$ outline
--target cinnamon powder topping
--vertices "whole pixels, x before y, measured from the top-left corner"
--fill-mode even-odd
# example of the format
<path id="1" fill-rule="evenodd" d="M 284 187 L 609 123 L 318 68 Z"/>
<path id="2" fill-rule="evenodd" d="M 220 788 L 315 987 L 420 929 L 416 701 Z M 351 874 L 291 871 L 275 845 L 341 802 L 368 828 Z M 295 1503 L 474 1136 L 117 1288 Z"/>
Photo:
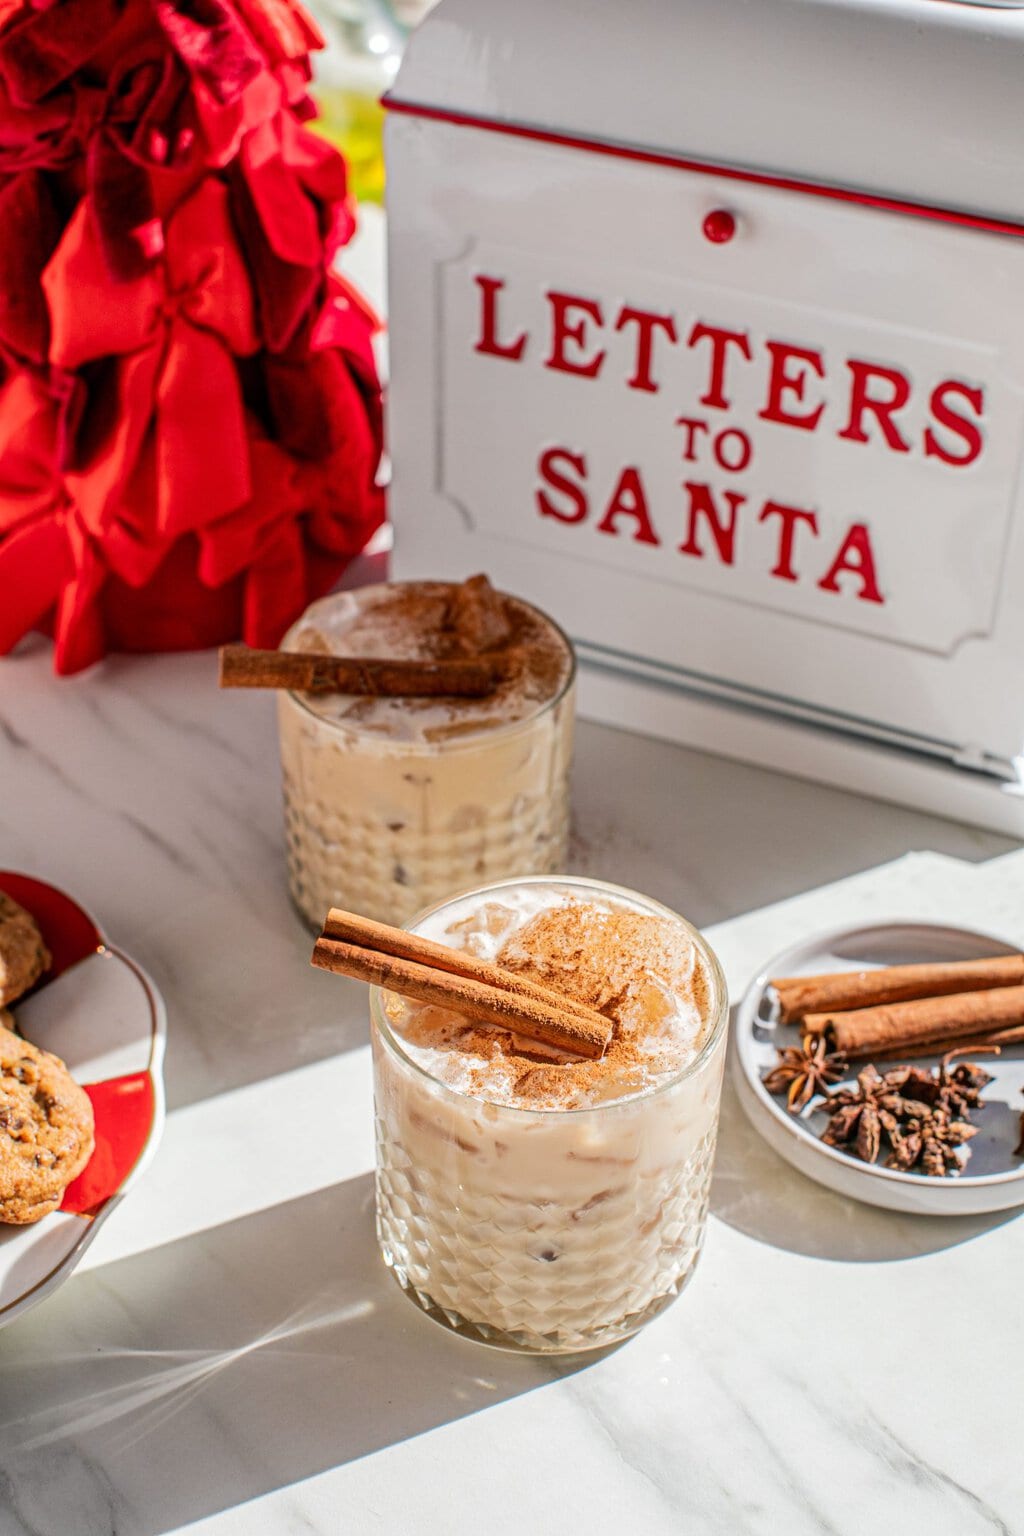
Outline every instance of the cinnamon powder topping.
<path id="1" fill-rule="evenodd" d="M 435 581 L 416 581 L 369 586 L 317 601 L 285 639 L 288 650 L 322 652 L 342 657 L 381 656 L 411 662 L 491 661 L 499 668 L 496 686 L 483 698 L 438 700 L 404 697 L 396 701 L 333 694 L 309 699 L 310 707 L 322 717 L 397 738 L 440 741 L 530 717 L 561 691 L 572 670 L 572 649 L 553 623 L 531 605 L 493 588 L 483 575 L 460 584 Z"/>
<path id="2" fill-rule="evenodd" d="M 483 1100 L 540 1109 L 578 1108 L 625 1098 L 644 1091 L 683 1069 L 703 1043 L 709 1023 L 709 981 L 703 962 L 685 931 L 669 919 L 608 906 L 572 901 L 538 913 L 506 939 L 496 958 L 497 963 L 599 1011 L 613 1022 L 613 1038 L 601 1060 L 571 1059 L 502 1030 L 476 1025 L 443 1009 L 397 1003 L 394 1021 L 410 1046 L 431 1052 L 430 1071 L 451 1086 Z"/>

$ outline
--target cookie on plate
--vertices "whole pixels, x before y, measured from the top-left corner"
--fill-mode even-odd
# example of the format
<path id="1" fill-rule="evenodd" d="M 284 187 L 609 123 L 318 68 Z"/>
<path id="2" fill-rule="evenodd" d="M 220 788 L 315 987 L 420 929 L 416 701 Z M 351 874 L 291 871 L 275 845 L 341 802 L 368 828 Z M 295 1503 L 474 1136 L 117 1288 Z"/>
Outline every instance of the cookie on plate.
<path id="1" fill-rule="evenodd" d="M 94 1146 L 94 1122 L 91 1102 L 60 1059 L 30 1044 L 4 1027 L 0 1027 L 0 1223 L 30 1224 L 59 1207 L 66 1188 L 86 1166 Z M 0 1026 L 11 1019 L 0 1010 Z"/>
<path id="2" fill-rule="evenodd" d="M 52 962 L 35 919 L 29 912 L 0 890 L 0 1007 L 13 1001 L 29 989 Z"/>

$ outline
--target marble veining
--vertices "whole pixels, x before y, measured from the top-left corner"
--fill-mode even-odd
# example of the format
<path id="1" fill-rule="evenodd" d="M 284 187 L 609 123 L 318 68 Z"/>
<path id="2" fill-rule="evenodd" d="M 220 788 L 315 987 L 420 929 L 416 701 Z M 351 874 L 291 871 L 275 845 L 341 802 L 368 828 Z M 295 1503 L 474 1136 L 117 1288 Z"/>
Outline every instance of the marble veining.
<path id="1" fill-rule="evenodd" d="M 485 1530 L 496 1536 L 572 1526 L 599 1536 L 635 1529 L 651 1536 L 858 1536 L 875 1527 L 911 1536 L 1023 1536 L 1019 1435 L 1024 1413 L 1024 1311 L 1019 1304 L 1024 1228 L 1014 1213 L 944 1222 L 861 1207 L 809 1182 L 772 1154 L 744 1119 L 727 1080 L 706 1253 L 685 1296 L 636 1339 L 597 1358 L 546 1362 L 503 1355 L 448 1336 L 406 1302 L 376 1257 L 372 1228 L 372 1130 L 365 994 L 308 966 L 310 938 L 287 901 L 272 700 L 218 695 L 212 655 L 117 659 L 81 679 L 52 679 L 47 645 L 33 640 L 0 667 L 0 862 L 64 885 L 153 973 L 169 1004 L 168 1126 L 153 1168 L 89 1248 L 80 1271 L 51 1299 L 0 1334 L 0 1536 L 275 1536 Z M 1024 944 L 1024 856 L 1003 838 L 584 723 L 576 767 L 573 869 L 643 889 L 707 926 L 736 999 L 760 964 L 796 938 L 840 923 L 916 916 L 977 926 Z"/>

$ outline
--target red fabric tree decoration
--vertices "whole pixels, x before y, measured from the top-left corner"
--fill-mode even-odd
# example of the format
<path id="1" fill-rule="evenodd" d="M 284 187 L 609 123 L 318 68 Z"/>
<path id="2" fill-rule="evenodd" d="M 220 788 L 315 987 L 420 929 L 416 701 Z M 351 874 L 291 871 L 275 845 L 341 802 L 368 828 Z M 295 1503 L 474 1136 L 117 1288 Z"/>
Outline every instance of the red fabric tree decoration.
<path id="1" fill-rule="evenodd" d="M 34 626 L 53 630 L 57 671 L 79 671 L 110 650 L 190 649 L 241 635 L 252 645 L 272 645 L 310 599 L 328 589 L 382 518 L 381 497 L 373 482 L 381 445 L 380 390 L 371 350 L 373 316 L 329 266 L 354 229 L 342 157 L 308 130 L 308 51 L 321 41 L 296 0 L 0 0 L 0 654 Z"/>

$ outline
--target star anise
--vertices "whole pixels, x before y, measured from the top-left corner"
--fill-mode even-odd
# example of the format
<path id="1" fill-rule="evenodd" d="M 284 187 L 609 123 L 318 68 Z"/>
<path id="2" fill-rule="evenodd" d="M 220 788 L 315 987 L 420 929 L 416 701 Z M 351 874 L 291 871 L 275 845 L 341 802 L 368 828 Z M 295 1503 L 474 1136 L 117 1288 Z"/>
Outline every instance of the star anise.
<path id="1" fill-rule="evenodd" d="M 956 1053 L 951 1051 L 934 1074 L 910 1065 L 895 1067 L 882 1074 L 870 1063 L 859 1072 L 856 1089 L 839 1089 L 821 1106 L 830 1117 L 822 1141 L 874 1164 L 881 1154 L 884 1134 L 890 1149 L 885 1165 L 906 1172 L 919 1165 L 923 1173 L 934 1178 L 959 1173 L 963 1165 L 958 1149 L 976 1134 L 978 1128 L 968 1123 L 971 1110 L 981 1106 L 980 1092 L 991 1076 L 973 1062 L 950 1065 Z"/>
<path id="2" fill-rule="evenodd" d="M 825 1037 L 821 1035 L 804 1034 L 800 1047 L 786 1047 L 778 1049 L 778 1063 L 763 1079 L 764 1088 L 773 1095 L 786 1092 L 788 1110 L 798 1113 L 815 1095 L 827 1093 L 828 1085 L 842 1079 L 846 1070 L 845 1058 L 836 1053 L 828 1053 Z"/>
<path id="3" fill-rule="evenodd" d="M 955 1057 L 963 1052 L 952 1051 L 943 1057 L 938 1072 L 941 1095 L 944 1103 L 959 1115 L 966 1115 L 972 1108 L 984 1107 L 980 1092 L 992 1079 L 992 1075 L 976 1063 L 963 1061 L 952 1066 Z M 976 1047 L 972 1054 L 988 1053 L 999 1054 L 999 1047 Z"/>
<path id="4" fill-rule="evenodd" d="M 857 1073 L 857 1088 L 839 1090 L 830 1094 L 826 1105 L 822 1107 L 830 1114 L 835 1109 L 858 1106 L 884 1092 L 891 1086 L 888 1081 L 879 1074 L 876 1067 L 869 1063 Z"/>
<path id="5" fill-rule="evenodd" d="M 881 1131 L 888 1130 L 893 1120 L 892 1110 L 882 1102 L 888 1095 L 886 1081 L 870 1063 L 858 1073 L 856 1089 L 844 1089 L 830 1095 L 821 1107 L 830 1118 L 822 1139 L 826 1145 L 853 1150 L 863 1161 L 876 1162 L 881 1148 Z"/>

